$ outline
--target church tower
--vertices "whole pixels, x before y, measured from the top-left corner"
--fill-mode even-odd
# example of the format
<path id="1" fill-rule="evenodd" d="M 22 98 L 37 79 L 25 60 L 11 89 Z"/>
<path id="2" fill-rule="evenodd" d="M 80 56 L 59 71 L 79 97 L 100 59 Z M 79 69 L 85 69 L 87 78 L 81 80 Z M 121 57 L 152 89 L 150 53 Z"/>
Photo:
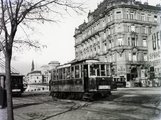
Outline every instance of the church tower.
<path id="1" fill-rule="evenodd" d="M 32 59 L 31 71 L 34 71 L 34 61 Z"/>

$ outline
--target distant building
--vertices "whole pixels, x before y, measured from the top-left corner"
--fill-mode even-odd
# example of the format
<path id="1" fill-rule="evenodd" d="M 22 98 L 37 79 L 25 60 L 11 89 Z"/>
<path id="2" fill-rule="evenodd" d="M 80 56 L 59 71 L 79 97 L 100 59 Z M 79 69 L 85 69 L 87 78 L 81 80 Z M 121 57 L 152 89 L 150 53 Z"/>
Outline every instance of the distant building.
<path id="1" fill-rule="evenodd" d="M 52 61 L 48 63 L 49 69 L 49 70 L 54 69 L 61 64 L 59 63 L 61 62 L 56 61 Z"/>
<path id="2" fill-rule="evenodd" d="M 161 6 L 152 6 L 147 3 L 142 4 L 141 2 L 133 0 L 105 0 L 99 4 L 97 8 L 93 12 L 89 12 L 88 17 L 88 22 L 85 22 L 75 29 L 75 58 L 78 60 L 90 58 L 96 58 L 102 61 L 105 61 L 111 63 L 112 76 L 117 80 L 122 80 L 129 81 L 134 80 L 141 77 L 141 72 L 146 66 L 148 59 L 147 38 L 158 25 L 161 20 Z"/>
<path id="3" fill-rule="evenodd" d="M 53 69 L 60 64 L 60 63 L 56 61 L 54 61 L 50 62 L 48 65 L 44 65 L 40 67 L 40 70 L 35 70 L 31 69 L 33 70 L 32 71 L 28 73 L 26 78 L 27 80 L 28 86 L 26 90 L 27 91 L 48 91 L 49 89 L 49 82 L 51 78 L 51 74 L 50 70 Z M 33 69 L 34 68 L 33 65 L 32 63 L 32 67 Z"/>
<path id="4" fill-rule="evenodd" d="M 54 69 L 59 65 L 61 64 L 57 61 L 52 61 L 47 64 L 49 65 L 45 65 L 41 66 L 41 68 L 40 69 L 44 78 L 44 82 L 49 83 L 49 82 L 51 79 L 51 70 Z"/>
<path id="5" fill-rule="evenodd" d="M 49 90 L 48 85 L 49 84 L 44 83 L 43 80 L 43 76 L 41 72 L 42 71 L 36 70 L 35 71 L 31 71 L 31 72 L 27 74 L 27 81 L 28 85 L 26 91 L 48 91 Z"/>
<path id="6" fill-rule="evenodd" d="M 41 71 L 37 70 L 33 71 L 31 71 L 31 72 L 27 74 L 28 78 L 28 84 L 42 83 L 43 83 L 43 77 Z"/>

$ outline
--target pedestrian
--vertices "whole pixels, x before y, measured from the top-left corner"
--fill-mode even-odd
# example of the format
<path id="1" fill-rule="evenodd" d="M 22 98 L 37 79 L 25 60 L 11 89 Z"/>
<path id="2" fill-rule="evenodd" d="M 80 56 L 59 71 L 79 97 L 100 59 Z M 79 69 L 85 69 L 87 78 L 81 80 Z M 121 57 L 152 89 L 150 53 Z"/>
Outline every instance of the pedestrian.
<path id="1" fill-rule="evenodd" d="M 2 99 L 3 101 L 2 91 L 3 89 L 1 85 L 0 87 L 0 108 L 2 108 L 2 101 L 3 103 Z"/>
<path id="2" fill-rule="evenodd" d="M 0 108 L 5 108 L 7 105 L 6 99 L 7 101 L 6 95 L 6 91 L 3 87 L 2 89 L 2 86 L 0 86 Z"/>

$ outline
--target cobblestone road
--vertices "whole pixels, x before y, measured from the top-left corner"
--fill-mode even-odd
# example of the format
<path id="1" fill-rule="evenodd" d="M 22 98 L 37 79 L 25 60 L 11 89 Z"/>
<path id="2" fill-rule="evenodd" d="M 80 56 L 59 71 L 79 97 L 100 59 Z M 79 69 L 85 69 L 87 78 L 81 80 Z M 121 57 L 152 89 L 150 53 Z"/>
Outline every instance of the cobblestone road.
<path id="1" fill-rule="evenodd" d="M 7 120 L 7 109 L 5 107 L 4 109 L 0 109 L 0 120 Z"/>
<path id="2" fill-rule="evenodd" d="M 15 120 L 30 120 L 28 119 L 37 120 L 161 120 L 161 88 L 120 88 L 116 91 L 113 91 L 111 96 L 104 99 L 92 102 L 79 101 L 65 100 L 60 100 L 52 101 L 52 97 L 47 95 L 49 94 L 44 94 L 36 95 L 32 93 L 26 93 L 21 97 L 17 97 L 13 99 L 14 107 L 14 114 Z M 0 120 L 6 120 L 6 109 L 0 109 Z"/>

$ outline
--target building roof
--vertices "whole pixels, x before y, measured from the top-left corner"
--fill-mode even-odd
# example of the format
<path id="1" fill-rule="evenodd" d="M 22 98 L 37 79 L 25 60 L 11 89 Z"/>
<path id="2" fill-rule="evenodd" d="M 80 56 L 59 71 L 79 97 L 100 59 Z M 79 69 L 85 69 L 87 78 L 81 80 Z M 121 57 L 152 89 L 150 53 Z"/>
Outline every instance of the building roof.
<path id="1" fill-rule="evenodd" d="M 152 10 L 161 11 L 161 7 L 157 5 L 157 6 L 148 5 L 148 3 L 146 3 L 142 4 L 140 1 L 130 0 L 103 0 L 105 1 L 101 2 L 93 12 L 89 12 L 88 17 L 91 16 L 92 16 L 93 20 L 92 22 L 88 22 L 88 23 L 85 22 L 78 26 L 78 29 L 75 29 L 79 31 L 78 35 L 80 33 L 90 26 L 95 22 L 99 20 L 100 18 L 104 17 L 105 14 L 109 11 L 115 8 L 122 7 L 132 8 L 136 9 L 147 10 Z M 76 33 L 74 36 L 75 36 L 78 34 Z"/>
<path id="2" fill-rule="evenodd" d="M 30 72 L 26 75 L 37 73 L 40 73 L 41 75 L 41 71 L 39 70 L 35 70 Z"/>

